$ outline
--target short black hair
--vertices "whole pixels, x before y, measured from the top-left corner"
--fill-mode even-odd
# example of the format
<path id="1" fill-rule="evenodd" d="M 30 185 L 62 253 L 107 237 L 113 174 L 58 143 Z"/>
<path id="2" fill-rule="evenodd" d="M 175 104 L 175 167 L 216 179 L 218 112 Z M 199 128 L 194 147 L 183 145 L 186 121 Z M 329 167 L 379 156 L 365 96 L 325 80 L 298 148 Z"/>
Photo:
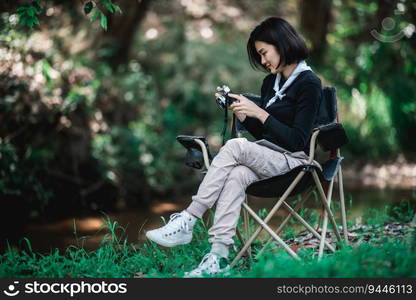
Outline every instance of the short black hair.
<path id="1" fill-rule="evenodd" d="M 301 35 L 297 33 L 295 29 L 284 19 L 277 17 L 269 17 L 258 25 L 251 33 L 247 45 L 247 50 L 251 66 L 255 69 L 268 70 L 261 63 L 261 57 L 257 52 L 255 46 L 255 41 L 261 41 L 275 46 L 280 56 L 280 62 L 278 67 L 281 65 L 288 65 L 293 63 L 297 63 L 305 59 L 309 56 L 309 52 L 305 42 Z"/>

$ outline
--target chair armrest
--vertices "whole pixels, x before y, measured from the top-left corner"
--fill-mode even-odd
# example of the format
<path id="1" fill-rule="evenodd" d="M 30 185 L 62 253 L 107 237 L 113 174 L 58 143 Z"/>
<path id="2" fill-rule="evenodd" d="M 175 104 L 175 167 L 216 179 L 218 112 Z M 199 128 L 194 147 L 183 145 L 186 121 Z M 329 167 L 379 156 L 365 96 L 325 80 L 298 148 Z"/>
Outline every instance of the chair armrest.
<path id="1" fill-rule="evenodd" d="M 213 157 L 209 150 L 208 143 L 205 137 L 201 136 L 194 136 L 180 135 L 176 137 L 177 141 L 181 143 L 187 150 L 187 152 L 185 164 L 191 167 L 200 169 L 204 164 L 207 170 Z"/>
<path id="2" fill-rule="evenodd" d="M 318 144 L 322 147 L 324 151 L 331 151 L 335 150 L 348 143 L 349 140 L 343 127 L 341 123 L 332 123 L 319 126 L 314 129 L 314 132 L 318 131 L 319 133 L 317 139 Z"/>
<path id="3" fill-rule="evenodd" d="M 334 130 L 338 128 L 342 128 L 343 127 L 341 123 L 337 123 L 336 122 L 332 123 L 321 125 L 313 129 L 314 131 L 319 130 L 322 132 L 324 132 Z"/>

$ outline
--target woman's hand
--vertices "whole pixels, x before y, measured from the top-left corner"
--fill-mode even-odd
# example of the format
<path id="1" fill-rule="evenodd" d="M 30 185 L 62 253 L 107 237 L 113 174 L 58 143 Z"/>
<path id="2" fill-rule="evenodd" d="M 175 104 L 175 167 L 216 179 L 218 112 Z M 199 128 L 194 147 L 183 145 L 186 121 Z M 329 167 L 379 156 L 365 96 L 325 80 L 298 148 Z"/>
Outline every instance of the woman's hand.
<path id="1" fill-rule="evenodd" d="M 244 121 L 246 117 L 247 116 L 243 113 L 238 113 L 234 112 L 236 116 L 239 120 L 240 122 L 244 122 Z M 215 93 L 215 97 L 217 98 L 221 96 L 221 94 L 217 93 Z M 231 108 L 230 107 L 226 108 L 231 110 Z M 232 94 L 227 94 L 230 95 Z"/>
<path id="2" fill-rule="evenodd" d="M 247 116 L 259 119 L 262 123 L 264 123 L 269 115 L 267 112 L 255 104 L 255 103 L 244 96 L 231 93 L 227 95 L 237 100 L 230 105 L 229 109 L 233 110 L 234 113 L 238 116 L 239 114 L 243 114 Z"/>

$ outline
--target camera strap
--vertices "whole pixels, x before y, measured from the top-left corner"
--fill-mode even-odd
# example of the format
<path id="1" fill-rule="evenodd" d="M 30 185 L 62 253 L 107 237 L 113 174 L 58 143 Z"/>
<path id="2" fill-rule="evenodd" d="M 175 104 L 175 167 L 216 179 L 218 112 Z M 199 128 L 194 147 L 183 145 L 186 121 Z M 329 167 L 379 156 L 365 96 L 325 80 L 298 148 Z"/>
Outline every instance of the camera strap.
<path id="1" fill-rule="evenodd" d="M 226 132 L 227 128 L 228 116 L 228 109 L 226 108 L 224 108 L 224 120 L 223 129 L 221 134 L 223 138 L 222 143 L 223 147 L 225 144 Z"/>
<path id="2" fill-rule="evenodd" d="M 232 118 L 231 125 L 231 138 L 236 138 L 237 136 L 237 131 L 236 116 L 234 113 Z"/>
<path id="3" fill-rule="evenodd" d="M 224 147 L 225 143 L 226 135 L 228 119 L 228 109 L 225 108 L 223 129 L 221 134 L 223 138 L 222 144 Z M 231 127 L 231 138 L 235 138 L 237 136 L 236 123 L 236 118 L 235 114 L 233 114 L 230 125 Z"/>

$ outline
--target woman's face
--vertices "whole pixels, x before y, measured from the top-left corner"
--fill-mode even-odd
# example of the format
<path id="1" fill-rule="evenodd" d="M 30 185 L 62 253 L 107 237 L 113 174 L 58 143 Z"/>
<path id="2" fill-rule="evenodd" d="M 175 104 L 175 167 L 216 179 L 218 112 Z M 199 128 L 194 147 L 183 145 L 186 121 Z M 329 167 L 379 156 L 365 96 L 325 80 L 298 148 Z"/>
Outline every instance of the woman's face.
<path id="1" fill-rule="evenodd" d="M 261 58 L 261 64 L 267 68 L 271 73 L 275 74 L 281 72 L 282 72 L 282 67 L 281 65 L 278 69 L 277 66 L 279 65 L 280 61 L 280 56 L 275 47 L 275 46 L 272 45 L 262 41 L 255 41 L 255 46 L 256 50 L 260 56 Z"/>

